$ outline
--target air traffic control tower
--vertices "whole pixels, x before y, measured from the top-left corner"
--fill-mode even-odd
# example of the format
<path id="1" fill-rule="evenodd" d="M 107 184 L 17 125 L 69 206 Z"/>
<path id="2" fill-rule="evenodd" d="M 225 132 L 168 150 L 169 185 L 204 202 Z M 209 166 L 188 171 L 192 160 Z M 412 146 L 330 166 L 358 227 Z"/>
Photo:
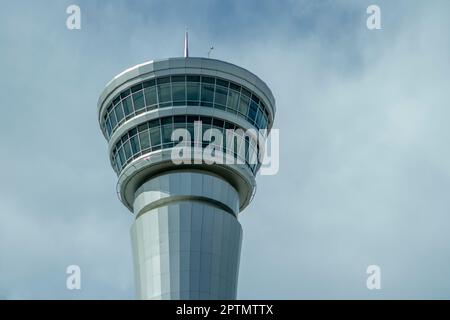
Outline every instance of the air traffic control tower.
<path id="1" fill-rule="evenodd" d="M 107 84 L 98 101 L 98 116 L 100 127 L 108 143 L 108 151 L 112 167 L 118 176 L 117 191 L 120 201 L 136 216 L 131 231 L 137 297 L 141 299 L 236 299 L 242 232 L 237 216 L 250 204 L 256 188 L 255 177 L 261 165 L 260 161 L 249 161 L 249 155 L 259 150 L 260 146 L 256 141 L 265 141 L 267 134 L 240 133 L 249 129 L 265 129 L 269 132 L 274 120 L 275 110 L 275 100 L 268 86 L 254 74 L 238 66 L 214 59 L 188 57 L 186 48 L 184 57 L 147 62 L 130 68 L 117 75 Z M 202 152 L 211 143 L 213 132 L 220 131 L 229 140 L 221 146 L 223 153 L 233 156 L 237 163 L 206 163 Z M 173 160 L 173 152 L 177 145 L 172 139 L 172 133 L 181 127 L 191 134 L 187 145 L 193 146 L 192 163 L 175 164 Z M 233 130 L 232 143 L 226 134 L 226 130 Z M 196 131 L 200 122 L 201 132 Z"/>

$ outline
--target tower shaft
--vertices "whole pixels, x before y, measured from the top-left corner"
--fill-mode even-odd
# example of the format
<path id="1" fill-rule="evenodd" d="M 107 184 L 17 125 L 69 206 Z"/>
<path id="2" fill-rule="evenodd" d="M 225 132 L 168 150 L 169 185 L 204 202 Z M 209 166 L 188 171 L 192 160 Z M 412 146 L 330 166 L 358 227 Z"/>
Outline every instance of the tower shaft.
<path id="1" fill-rule="evenodd" d="M 176 171 L 161 175 L 146 182 L 137 190 L 134 205 L 136 218 L 131 230 L 137 290 L 137 296 L 142 299 L 236 299 L 236 294 L 242 233 L 242 228 L 236 217 L 239 204 L 238 194 L 234 188 L 224 180 L 208 173 Z"/>

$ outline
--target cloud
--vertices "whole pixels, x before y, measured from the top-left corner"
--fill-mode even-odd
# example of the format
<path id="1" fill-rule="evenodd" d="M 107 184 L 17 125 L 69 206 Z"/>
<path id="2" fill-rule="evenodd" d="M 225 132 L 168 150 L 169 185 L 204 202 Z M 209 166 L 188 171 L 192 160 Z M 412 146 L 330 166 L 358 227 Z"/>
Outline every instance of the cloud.
<path id="1" fill-rule="evenodd" d="M 133 284 L 129 232 L 133 218 L 117 199 L 114 188 L 116 179 L 107 159 L 107 148 L 97 124 L 96 101 L 103 86 L 117 73 L 130 66 L 150 59 L 181 55 L 184 27 L 188 25 L 190 32 L 190 53 L 203 57 L 212 43 L 215 47 L 213 57 L 241 65 L 256 73 L 270 85 L 277 100 L 276 128 L 280 128 L 281 146 L 279 175 L 258 177 L 258 191 L 252 204 L 241 216 L 244 234 L 239 287 L 239 298 L 449 298 L 450 283 L 446 266 L 450 262 L 448 202 L 449 173 L 448 126 L 449 38 L 448 3 L 440 0 L 426 5 L 418 1 L 378 1 L 382 11 L 382 31 L 368 31 L 365 25 L 367 1 L 297 1 L 195 2 L 139 1 L 106 3 L 99 1 L 81 1 L 82 27 L 81 31 L 68 31 L 65 26 L 67 2 L 42 6 L 31 1 L 27 3 L 7 3 L 0 14 L 4 26 L 0 31 L 2 50 L 0 87 L 2 91 L 0 205 L 0 294 L 3 298 L 133 298 Z M 83 272 L 81 292 L 65 290 L 65 268 L 70 264 L 79 264 Z M 370 291 L 365 288 L 366 266 L 378 263 L 382 272 L 382 291 Z"/>

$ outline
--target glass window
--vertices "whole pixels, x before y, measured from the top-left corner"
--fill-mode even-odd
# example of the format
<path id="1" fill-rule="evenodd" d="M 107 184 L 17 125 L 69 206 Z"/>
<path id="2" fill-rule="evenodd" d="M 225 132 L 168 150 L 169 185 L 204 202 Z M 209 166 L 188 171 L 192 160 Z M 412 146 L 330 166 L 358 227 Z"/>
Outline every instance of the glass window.
<path id="1" fill-rule="evenodd" d="M 182 115 L 184 116 L 174 116 L 174 130 L 180 128 L 186 128 L 186 116 Z"/>
<path id="2" fill-rule="evenodd" d="M 128 90 L 123 91 L 120 96 L 122 99 L 123 99 L 129 95 L 131 94 L 131 93 L 130 89 L 126 89 Z"/>
<path id="3" fill-rule="evenodd" d="M 230 82 L 230 89 L 234 90 L 239 92 L 241 88 L 240 86 L 234 83 Z"/>
<path id="4" fill-rule="evenodd" d="M 216 85 L 222 86 L 223 87 L 228 88 L 229 82 L 225 80 L 220 79 L 216 79 Z"/>
<path id="5" fill-rule="evenodd" d="M 130 139 L 131 147 L 133 154 L 136 154 L 140 152 L 139 142 L 137 134 Z"/>
<path id="6" fill-rule="evenodd" d="M 171 138 L 172 130 L 172 124 L 168 124 L 170 125 L 165 125 L 161 127 L 162 129 L 163 140 L 163 144 L 170 143 L 172 142 Z"/>
<path id="7" fill-rule="evenodd" d="M 117 165 L 117 171 L 119 171 L 121 169 L 122 165 L 122 163 L 118 153 L 116 151 L 115 157 L 115 161 Z"/>
<path id="8" fill-rule="evenodd" d="M 144 100 L 143 92 L 141 91 L 134 93 L 133 96 L 134 109 L 137 111 L 141 110 L 145 107 Z"/>
<path id="9" fill-rule="evenodd" d="M 148 122 L 149 124 L 149 126 L 150 128 L 157 127 L 160 125 L 160 121 L 159 119 L 156 119 L 152 120 Z"/>
<path id="10" fill-rule="evenodd" d="M 126 159 L 128 160 L 132 155 L 130 144 L 129 140 L 125 142 L 123 146 L 125 153 Z"/>
<path id="11" fill-rule="evenodd" d="M 138 131 L 141 132 L 148 130 L 148 123 L 146 123 L 148 122 L 144 123 L 138 126 Z"/>
<path id="12" fill-rule="evenodd" d="M 156 82 L 155 79 L 153 79 L 143 82 L 143 87 L 145 88 L 155 86 Z"/>
<path id="13" fill-rule="evenodd" d="M 181 102 L 185 104 L 186 96 L 186 94 L 185 83 L 183 82 L 172 83 L 172 98 L 174 102 Z"/>
<path id="14" fill-rule="evenodd" d="M 136 85 L 131 88 L 131 92 L 134 93 L 142 89 L 142 84 L 140 83 Z"/>
<path id="15" fill-rule="evenodd" d="M 185 115 L 182 115 L 178 116 L 174 116 L 173 122 L 176 123 L 185 123 L 186 121 L 186 117 Z"/>
<path id="16" fill-rule="evenodd" d="M 107 128 L 108 136 L 110 136 L 111 135 L 112 127 L 111 128 L 110 118 L 107 118 L 106 123 L 106 130 Z"/>
<path id="17" fill-rule="evenodd" d="M 125 163 L 125 157 L 123 148 L 119 148 L 121 149 L 118 149 L 118 152 L 120 160 L 120 161 L 122 167 Z"/>
<path id="18" fill-rule="evenodd" d="M 171 97 L 171 89 L 170 84 L 161 84 L 163 85 L 158 85 L 158 93 L 159 103 L 160 107 L 164 107 L 170 105 Z"/>
<path id="19" fill-rule="evenodd" d="M 212 121 L 212 118 L 210 117 L 201 116 L 200 119 L 202 125 L 210 124 L 208 125 L 210 125 Z"/>
<path id="20" fill-rule="evenodd" d="M 221 129 L 221 127 L 222 129 L 224 125 L 224 121 L 219 119 L 214 118 L 213 121 L 213 126 Z"/>
<path id="21" fill-rule="evenodd" d="M 145 98 L 145 102 L 147 106 L 153 106 L 157 104 L 157 100 L 156 87 L 148 87 L 144 89 Z"/>
<path id="22" fill-rule="evenodd" d="M 111 123 L 111 128 L 115 129 L 113 128 L 115 127 L 117 123 L 116 114 L 114 113 L 114 109 L 109 115 L 109 119 Z"/>
<path id="23" fill-rule="evenodd" d="M 171 79 L 172 83 L 175 82 L 185 82 L 185 76 L 183 75 L 174 75 L 176 76 L 171 76 Z"/>
<path id="24" fill-rule="evenodd" d="M 206 83 L 213 84 L 215 83 L 215 78 L 211 77 L 203 76 L 201 78 L 202 83 Z"/>
<path id="25" fill-rule="evenodd" d="M 152 148 L 153 147 L 161 144 L 161 142 L 160 127 L 158 126 L 156 127 L 151 127 L 150 132 L 150 136 Z"/>
<path id="26" fill-rule="evenodd" d="M 120 102 L 120 95 L 119 95 L 113 100 L 113 104 L 116 105 Z M 110 111 L 111 105 L 110 106 L 108 109 L 108 111 Z"/>
<path id="27" fill-rule="evenodd" d="M 199 83 L 187 83 L 187 95 L 188 105 L 198 105 L 200 89 L 200 87 Z"/>
<path id="28" fill-rule="evenodd" d="M 160 84 L 166 84 L 170 83 L 170 77 L 168 76 L 165 77 L 157 78 L 157 82 L 158 86 Z"/>
<path id="29" fill-rule="evenodd" d="M 187 81 L 190 82 L 200 82 L 200 76 L 194 75 L 187 75 Z"/>
<path id="30" fill-rule="evenodd" d="M 243 94 L 240 95 L 239 113 L 245 117 L 246 117 L 248 112 L 250 100 L 250 97 L 247 96 Z"/>
<path id="31" fill-rule="evenodd" d="M 115 114 L 117 119 L 118 124 L 119 123 L 123 120 L 124 116 L 123 110 L 122 107 L 122 103 L 119 103 L 114 109 Z"/>
<path id="32" fill-rule="evenodd" d="M 265 114 L 262 116 L 261 124 L 262 122 L 261 127 L 262 128 L 267 128 L 267 118 Z"/>
<path id="33" fill-rule="evenodd" d="M 137 128 L 135 128 L 131 129 L 128 133 L 128 135 L 131 139 L 131 137 L 137 134 Z"/>
<path id="34" fill-rule="evenodd" d="M 216 86 L 215 97 L 215 107 L 224 110 L 227 100 L 227 90 L 229 89 L 220 86 Z"/>
<path id="35" fill-rule="evenodd" d="M 212 107 L 214 95 L 214 85 L 206 84 L 202 84 L 201 91 L 201 105 L 204 106 Z"/>
<path id="36" fill-rule="evenodd" d="M 194 122 L 199 120 L 199 116 L 195 116 L 189 115 L 187 117 L 187 122 L 190 123 L 194 123 Z"/>
<path id="37" fill-rule="evenodd" d="M 256 102 L 252 99 L 250 105 L 250 110 L 248 116 L 251 120 L 252 121 L 254 121 L 256 117 L 257 109 L 258 111 L 258 106 Z"/>
<path id="38" fill-rule="evenodd" d="M 261 124 L 262 114 L 263 114 L 262 110 L 258 108 L 255 122 L 256 126 L 260 129 L 262 128 L 262 122 Z"/>
<path id="39" fill-rule="evenodd" d="M 235 112 L 238 110 L 239 102 L 239 92 L 237 92 L 233 90 L 229 90 L 228 94 L 227 107 L 233 111 Z"/>
<path id="40" fill-rule="evenodd" d="M 141 149 L 144 150 L 150 148 L 150 142 L 149 135 L 149 131 L 147 130 L 148 131 L 141 132 L 139 135 Z"/>
<path id="41" fill-rule="evenodd" d="M 171 124 L 173 123 L 173 119 L 172 116 L 167 116 L 169 117 L 164 117 L 160 119 L 161 121 L 161 125 Z"/>
<path id="42" fill-rule="evenodd" d="M 125 116 L 126 117 L 127 117 L 133 112 L 132 101 L 131 96 L 128 96 L 126 99 L 122 100 L 123 109 Z"/>

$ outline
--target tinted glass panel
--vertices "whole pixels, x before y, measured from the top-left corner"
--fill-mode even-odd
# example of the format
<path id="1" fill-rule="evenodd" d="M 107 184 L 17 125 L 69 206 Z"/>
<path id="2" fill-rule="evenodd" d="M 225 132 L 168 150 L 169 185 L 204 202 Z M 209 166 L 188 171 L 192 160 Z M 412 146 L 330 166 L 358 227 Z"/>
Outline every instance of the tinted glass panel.
<path id="1" fill-rule="evenodd" d="M 166 126 L 162 126 L 163 138 L 163 143 L 168 143 L 172 142 L 171 139 L 172 129 L 172 125 L 164 125 Z"/>
<path id="2" fill-rule="evenodd" d="M 145 123 L 138 126 L 138 131 L 141 132 L 146 131 L 148 128 L 148 123 Z"/>
<path id="3" fill-rule="evenodd" d="M 131 93 L 130 89 L 126 89 L 128 90 L 123 91 L 120 96 L 121 96 L 122 100 L 123 99 L 127 96 L 131 94 Z"/>
<path id="4" fill-rule="evenodd" d="M 149 87 L 144 90 L 145 96 L 145 101 L 147 106 L 155 105 L 157 102 L 157 100 L 156 87 Z"/>
<path id="5" fill-rule="evenodd" d="M 256 117 L 256 113 L 258 109 L 258 105 L 252 100 L 250 106 L 250 110 L 248 116 L 252 121 L 254 121 Z"/>
<path id="6" fill-rule="evenodd" d="M 187 81 L 190 82 L 200 82 L 200 76 L 191 75 L 187 75 Z"/>
<path id="7" fill-rule="evenodd" d="M 106 121 L 106 128 L 108 133 L 108 137 L 111 133 L 112 129 L 110 121 L 110 119 L 109 117 Z"/>
<path id="8" fill-rule="evenodd" d="M 227 88 L 228 88 L 229 82 L 221 79 L 216 79 L 216 85 L 221 86 Z"/>
<path id="9" fill-rule="evenodd" d="M 160 124 L 160 123 L 159 119 L 156 119 L 149 121 L 149 127 L 152 128 L 158 127 Z"/>
<path id="10" fill-rule="evenodd" d="M 130 137 L 131 137 L 137 134 L 137 130 L 138 129 L 134 128 L 130 130 L 128 134 L 129 136 Z"/>
<path id="11" fill-rule="evenodd" d="M 124 147 L 125 154 L 127 159 L 129 159 L 132 155 L 131 149 L 129 141 L 128 141 L 124 144 L 123 148 Z"/>
<path id="12" fill-rule="evenodd" d="M 212 77 L 208 77 L 202 76 L 201 80 L 203 84 L 204 83 L 208 83 L 213 84 L 215 83 L 215 79 Z"/>
<path id="13" fill-rule="evenodd" d="M 114 111 L 116 115 L 117 121 L 120 122 L 121 122 L 124 117 L 124 114 L 122 109 L 122 105 L 120 102 L 114 109 Z"/>
<path id="14" fill-rule="evenodd" d="M 236 110 L 238 110 L 239 102 L 239 93 L 235 91 L 231 90 L 229 90 L 228 94 L 227 107 L 235 111 Z"/>
<path id="15" fill-rule="evenodd" d="M 138 91 L 142 89 L 142 84 L 138 84 L 136 85 L 131 88 L 131 92 L 133 93 Z"/>
<path id="16" fill-rule="evenodd" d="M 256 117 L 255 123 L 258 128 L 262 128 L 262 113 L 260 109 L 258 109 Z"/>
<path id="17" fill-rule="evenodd" d="M 199 99 L 200 85 L 197 83 L 187 83 L 187 100 L 197 102 Z"/>
<path id="18" fill-rule="evenodd" d="M 153 80 L 150 80 L 143 82 L 143 87 L 146 88 L 152 86 L 154 86 L 156 83 L 155 79 L 151 79 Z"/>
<path id="19" fill-rule="evenodd" d="M 230 85 L 230 89 L 232 89 L 236 91 L 240 91 L 240 86 L 231 82 Z"/>
<path id="20" fill-rule="evenodd" d="M 160 129 L 160 127 L 158 127 L 150 129 L 150 133 L 151 145 L 153 146 L 161 144 Z"/>
<path id="21" fill-rule="evenodd" d="M 117 127 L 117 123 L 129 118 L 134 114 L 142 113 L 145 109 L 150 110 L 160 107 L 188 105 L 186 106 L 198 105 L 217 108 L 223 110 L 234 113 L 238 111 L 240 116 L 253 123 L 259 128 L 266 128 L 268 124 L 268 113 L 265 106 L 255 94 L 243 87 L 235 83 L 222 79 L 209 76 L 187 75 L 174 75 L 148 80 L 140 84 L 135 85 L 129 89 L 125 90 L 113 100 L 116 104 L 108 106 L 107 111 L 103 115 L 102 128 L 109 137 Z"/>
<path id="22" fill-rule="evenodd" d="M 158 93 L 159 103 L 166 103 L 170 101 L 171 101 L 171 92 L 170 83 L 169 85 L 165 84 L 166 85 L 158 85 Z"/>
<path id="23" fill-rule="evenodd" d="M 214 85 L 204 84 L 202 86 L 201 93 L 201 97 L 202 105 L 211 106 L 212 106 L 212 104 L 214 96 Z"/>
<path id="24" fill-rule="evenodd" d="M 219 105 L 224 106 L 226 105 L 227 97 L 227 89 L 223 87 L 219 86 L 216 86 L 215 99 L 215 104 Z"/>
<path id="25" fill-rule="evenodd" d="M 184 82 L 182 83 L 174 83 L 172 86 L 172 93 L 173 101 L 185 101 L 186 97 L 185 96 L 186 93 L 185 88 L 185 84 Z"/>
<path id="26" fill-rule="evenodd" d="M 134 107 L 136 111 L 143 109 L 145 107 L 144 102 L 144 97 L 142 91 L 140 91 L 138 92 L 133 94 L 133 99 Z"/>
<path id="27" fill-rule="evenodd" d="M 142 131 L 139 135 L 141 147 L 141 149 L 145 150 L 146 149 L 150 148 L 149 132 L 147 131 L 143 132 Z"/>
<path id="28" fill-rule="evenodd" d="M 186 116 L 182 115 L 183 116 L 174 116 L 174 123 L 185 123 L 186 121 Z"/>
<path id="29" fill-rule="evenodd" d="M 170 83 L 170 77 L 168 76 L 166 77 L 162 77 L 157 79 L 157 83 L 159 84 L 163 84 Z"/>
<path id="30" fill-rule="evenodd" d="M 130 139 L 131 146 L 133 154 L 135 154 L 139 152 L 140 150 L 138 138 L 138 136 L 136 135 Z"/>
<path id="31" fill-rule="evenodd" d="M 124 100 L 122 100 L 123 110 L 126 116 L 130 115 L 133 111 L 132 103 L 131 98 L 131 96 L 129 96 Z"/>
<path id="32" fill-rule="evenodd" d="M 241 94 L 240 98 L 239 111 L 243 116 L 245 116 L 247 115 L 250 101 L 250 99 L 248 96 Z"/>
<path id="33" fill-rule="evenodd" d="M 184 75 L 181 75 L 177 76 L 172 76 L 171 79 L 172 82 L 183 82 L 185 81 L 185 77 Z"/>
<path id="34" fill-rule="evenodd" d="M 123 148 L 120 148 L 118 151 L 119 156 L 120 160 L 120 161 L 123 165 L 125 162 L 125 157 L 124 153 Z"/>
<path id="35" fill-rule="evenodd" d="M 161 125 L 164 125 L 173 123 L 173 119 L 170 115 L 169 117 L 164 117 L 160 119 L 161 121 Z"/>

